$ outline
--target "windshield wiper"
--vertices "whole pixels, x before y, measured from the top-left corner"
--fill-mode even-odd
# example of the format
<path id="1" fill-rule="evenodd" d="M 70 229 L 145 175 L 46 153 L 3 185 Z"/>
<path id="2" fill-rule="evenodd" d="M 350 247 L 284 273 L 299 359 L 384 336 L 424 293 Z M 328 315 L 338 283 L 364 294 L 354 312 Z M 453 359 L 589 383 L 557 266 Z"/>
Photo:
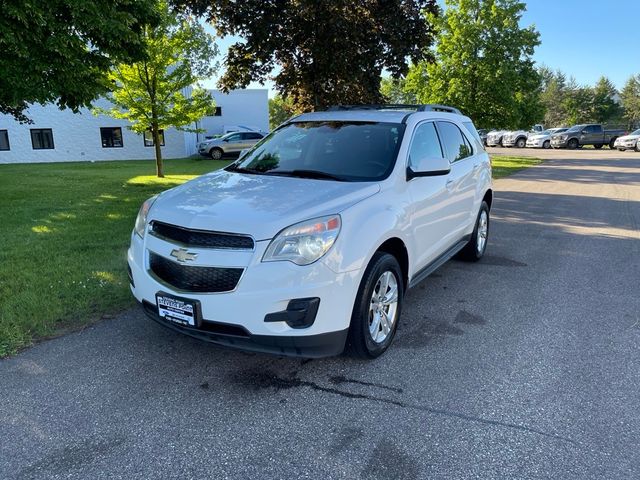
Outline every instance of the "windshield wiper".
<path id="1" fill-rule="evenodd" d="M 241 173 L 254 174 L 263 174 L 266 173 L 258 170 L 241 167 L 235 164 L 232 164 L 225 168 L 226 171 Z"/>
<path id="2" fill-rule="evenodd" d="M 326 180 L 345 181 L 344 178 L 336 175 L 320 171 L 313 170 L 295 169 L 297 170 L 285 171 L 273 171 L 268 173 L 272 175 L 278 175 L 294 177 L 300 178 L 319 179 Z"/>

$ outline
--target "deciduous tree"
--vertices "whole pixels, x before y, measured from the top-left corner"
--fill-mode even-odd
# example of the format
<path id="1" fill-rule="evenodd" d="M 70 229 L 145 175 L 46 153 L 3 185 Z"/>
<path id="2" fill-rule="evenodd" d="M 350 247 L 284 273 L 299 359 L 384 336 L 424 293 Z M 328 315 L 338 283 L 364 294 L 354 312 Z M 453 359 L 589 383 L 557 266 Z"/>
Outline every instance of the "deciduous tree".
<path id="1" fill-rule="evenodd" d="M 446 103 L 460 108 L 481 127 L 516 127 L 527 128 L 541 119 L 544 112 L 539 100 L 541 82 L 532 58 L 535 48 L 540 42 L 538 33 L 533 26 L 523 28 L 519 25 L 526 5 L 519 0 L 446 0 L 444 14 L 438 17 L 431 13 L 427 13 L 427 22 L 436 26 L 438 37 L 436 48 L 436 61 L 430 64 L 419 63 L 411 69 L 407 77 L 407 87 L 423 103 Z"/>
<path id="2" fill-rule="evenodd" d="M 269 119 L 270 129 L 274 129 L 297 113 L 293 104 L 289 98 L 286 98 L 280 95 L 277 95 L 273 98 L 269 99 Z"/>
<path id="3" fill-rule="evenodd" d="M 241 2 L 230 0 L 172 0 L 177 4 L 207 16 L 221 36 L 238 35 L 244 39 L 230 46 L 225 63 L 226 69 L 218 84 L 222 90 L 246 87 L 252 81 L 263 81 L 272 78 L 278 91 L 293 102 L 298 110 L 320 109 L 332 104 L 359 103 L 376 103 L 381 101 L 380 86 L 381 71 L 385 68 L 394 78 L 404 74 L 408 68 L 408 59 L 419 61 L 429 57 L 429 47 L 434 42 L 430 21 L 424 21 L 423 12 L 429 12 L 429 19 L 435 18 L 438 9 L 436 0 L 245 0 Z"/>
<path id="4" fill-rule="evenodd" d="M 29 121 L 24 112 L 30 103 L 44 103 L 54 102 L 61 108 L 69 108 L 75 111 L 86 106 L 109 89 L 107 77 L 110 68 L 117 62 L 128 62 L 141 60 L 145 54 L 144 42 L 140 34 L 145 26 L 157 23 L 156 0 L 64 0 L 25 2 L 21 0 L 2 0 L 0 12 L 0 113 L 11 114 L 18 120 L 24 122 Z"/>
<path id="5" fill-rule="evenodd" d="M 103 113 L 132 122 L 130 129 L 141 134 L 151 130 L 155 148 L 157 177 L 164 177 L 160 144 L 160 130 L 171 127 L 185 131 L 198 131 L 192 125 L 206 114 L 214 105 L 213 100 L 207 91 L 198 86 L 198 82 L 213 75 L 216 67 L 213 60 L 217 54 L 217 48 L 212 37 L 196 19 L 173 13 L 165 2 L 160 2 L 161 22 L 155 27 L 145 27 L 143 31 L 146 59 L 132 64 L 118 64 L 110 74 L 113 92 L 107 96 L 113 105 L 111 109 L 96 109 L 95 113 Z"/>

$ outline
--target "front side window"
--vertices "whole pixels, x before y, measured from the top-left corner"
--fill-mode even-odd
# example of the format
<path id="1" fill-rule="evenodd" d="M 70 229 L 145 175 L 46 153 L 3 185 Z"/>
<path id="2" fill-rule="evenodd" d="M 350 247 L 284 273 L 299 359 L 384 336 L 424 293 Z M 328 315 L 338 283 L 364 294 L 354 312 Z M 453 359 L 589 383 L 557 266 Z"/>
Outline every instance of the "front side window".
<path id="1" fill-rule="evenodd" d="M 10 150 L 10 146 L 9 142 L 8 131 L 6 130 L 0 130 L 0 151 L 6 151 Z"/>
<path id="2" fill-rule="evenodd" d="M 354 121 L 310 121 L 291 123 L 273 132 L 255 148 L 243 157 L 241 161 L 230 166 L 227 170 L 255 174 L 276 175 L 344 181 L 377 181 L 386 178 L 393 168 L 404 129 L 403 124 Z"/>
<path id="3" fill-rule="evenodd" d="M 437 124 L 441 140 L 444 147 L 446 157 L 448 158 L 450 162 L 454 162 L 463 159 L 472 155 L 473 151 L 468 140 L 464 136 L 460 129 L 454 124 L 449 122 L 439 121 Z"/>
<path id="4" fill-rule="evenodd" d="M 144 146 L 147 147 L 153 147 L 154 143 L 152 131 L 148 130 L 146 131 L 145 131 L 143 136 L 144 138 Z M 163 129 L 159 129 L 159 133 L 160 143 L 161 146 L 165 146 L 164 130 Z"/>
<path id="5" fill-rule="evenodd" d="M 106 127 L 100 129 L 102 148 L 110 148 L 123 147 L 123 143 L 122 130 L 120 127 Z"/>
<path id="6" fill-rule="evenodd" d="M 234 133 L 236 134 L 231 134 L 227 136 L 224 136 L 223 139 L 228 142 L 239 142 L 242 138 L 242 134 L 238 133 Z"/>
<path id="7" fill-rule="evenodd" d="M 32 147 L 34 150 L 47 149 L 54 149 L 54 143 L 53 138 L 52 129 L 31 129 L 31 133 Z"/>
<path id="8" fill-rule="evenodd" d="M 442 158 L 443 154 L 441 145 L 435 126 L 434 122 L 427 122 L 420 124 L 416 129 L 412 141 L 409 154 L 409 166 L 416 166 L 421 159 L 428 158 Z"/>

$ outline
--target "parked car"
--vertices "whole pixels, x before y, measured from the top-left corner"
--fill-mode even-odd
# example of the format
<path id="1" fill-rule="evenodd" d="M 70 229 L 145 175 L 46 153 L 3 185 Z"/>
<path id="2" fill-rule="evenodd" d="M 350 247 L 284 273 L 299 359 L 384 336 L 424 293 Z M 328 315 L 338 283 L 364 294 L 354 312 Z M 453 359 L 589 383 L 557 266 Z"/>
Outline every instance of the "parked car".
<path id="1" fill-rule="evenodd" d="M 210 157 L 217 160 L 228 154 L 240 154 L 240 152 L 253 146 L 265 136 L 262 132 L 232 132 L 217 138 L 206 140 L 198 144 L 198 152 L 200 155 Z"/>
<path id="2" fill-rule="evenodd" d="M 574 149 L 586 145 L 592 145 L 597 149 L 602 148 L 603 145 L 607 145 L 613 150 L 615 141 L 619 136 L 624 135 L 624 130 L 605 130 L 601 124 L 581 124 L 576 125 L 561 133 L 552 135 L 551 140 L 551 146 L 555 148 L 565 148 Z"/>
<path id="3" fill-rule="evenodd" d="M 621 151 L 630 150 L 635 150 L 640 152 L 640 128 L 627 135 L 621 136 L 615 140 L 614 147 Z"/>
<path id="4" fill-rule="evenodd" d="M 539 133 L 533 133 L 528 136 L 526 144 L 526 147 L 531 148 L 538 148 L 551 149 L 551 139 L 552 135 L 564 132 L 568 130 L 568 128 L 563 127 L 561 128 L 553 128 L 543 131 Z"/>
<path id="5" fill-rule="evenodd" d="M 347 345 L 350 351 L 365 358 L 376 358 L 389 347 L 397 328 L 406 290 L 415 286 L 455 254 L 474 262 L 484 256 L 489 233 L 489 216 L 493 198 L 490 161 L 470 119 L 451 107 L 428 105 L 402 109 L 351 107 L 304 114 L 290 119 L 240 159 L 224 169 L 207 174 L 144 201 L 136 220 L 128 255 L 131 291 L 150 318 L 175 331 L 224 346 L 283 355 L 314 357 L 340 354 Z"/>
<path id="6" fill-rule="evenodd" d="M 487 136 L 489 132 L 489 130 L 487 129 L 477 129 L 478 133 L 481 139 L 482 144 L 485 146 L 487 146 Z"/>
<path id="7" fill-rule="evenodd" d="M 511 131 L 504 134 L 502 140 L 502 147 L 511 147 L 524 148 L 526 144 L 527 138 L 529 133 L 523 130 L 518 130 L 514 131 Z"/>
<path id="8" fill-rule="evenodd" d="M 503 147 L 503 135 L 508 132 L 504 130 L 492 130 L 487 135 L 486 146 L 493 147 L 499 146 Z"/>

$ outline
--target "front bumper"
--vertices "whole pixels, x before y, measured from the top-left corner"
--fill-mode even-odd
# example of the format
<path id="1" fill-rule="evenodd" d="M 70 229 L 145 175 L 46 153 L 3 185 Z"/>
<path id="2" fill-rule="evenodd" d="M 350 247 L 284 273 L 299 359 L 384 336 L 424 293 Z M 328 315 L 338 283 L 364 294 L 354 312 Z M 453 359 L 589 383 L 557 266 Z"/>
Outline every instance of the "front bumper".
<path id="1" fill-rule="evenodd" d="M 615 145 L 614 143 L 614 148 L 624 149 L 626 150 L 627 149 L 632 150 L 630 149 L 635 149 L 637 145 L 637 140 L 628 141 L 624 141 L 620 142 L 616 140 Z"/>
<path id="2" fill-rule="evenodd" d="M 568 140 L 551 139 L 551 146 L 554 148 L 566 148 L 568 143 Z"/>
<path id="3" fill-rule="evenodd" d="M 542 148 L 544 144 L 544 142 L 549 140 L 534 140 L 528 139 L 526 143 L 526 147 L 529 148 Z"/>
<path id="4" fill-rule="evenodd" d="M 141 305 L 146 315 L 164 327 L 200 340 L 228 348 L 279 355 L 309 358 L 317 358 L 340 355 L 344 349 L 348 333 L 348 328 L 340 331 L 304 336 L 262 335 L 252 334 L 243 329 L 234 328 L 226 324 L 204 320 L 201 328 L 194 328 L 177 325 L 159 316 L 157 306 L 144 300 Z"/>
<path id="5" fill-rule="evenodd" d="M 289 262 L 260 262 L 270 241 L 256 241 L 254 251 L 217 250 L 191 247 L 202 266 L 241 266 L 245 269 L 235 289 L 224 293 L 197 293 L 180 291 L 156 277 L 149 269 L 149 251 L 171 260 L 169 253 L 176 245 L 146 233 L 144 240 L 134 234 L 128 254 L 128 261 L 132 279 L 131 290 L 137 301 L 143 305 L 145 312 L 155 320 L 171 329 L 194 337 L 221 345 L 249 350 L 296 356 L 313 357 L 336 355 L 343 350 L 361 274 L 359 270 L 336 273 L 321 261 L 305 266 L 299 266 Z M 158 316 L 155 296 L 159 291 L 180 297 L 200 301 L 202 316 L 201 328 L 192 328 L 170 323 Z M 319 298 L 319 303 L 313 324 L 301 328 L 286 320 L 286 316 L 273 315 L 286 311 L 291 301 L 305 298 Z"/>

